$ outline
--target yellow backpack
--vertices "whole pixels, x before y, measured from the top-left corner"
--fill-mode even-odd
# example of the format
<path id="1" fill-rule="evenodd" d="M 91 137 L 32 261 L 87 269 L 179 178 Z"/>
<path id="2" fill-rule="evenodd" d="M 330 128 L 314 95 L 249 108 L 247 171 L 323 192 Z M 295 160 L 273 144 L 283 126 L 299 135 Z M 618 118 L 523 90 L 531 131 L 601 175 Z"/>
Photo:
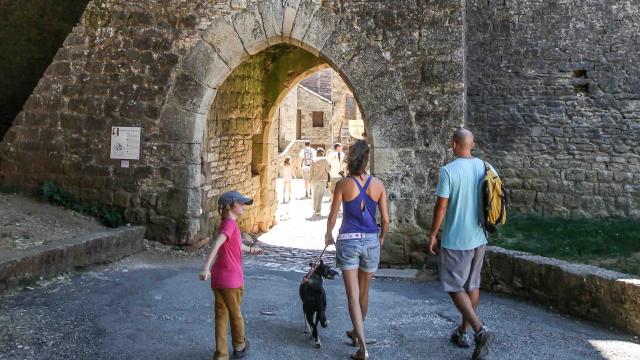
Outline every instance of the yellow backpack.
<path id="1" fill-rule="evenodd" d="M 483 209 L 481 223 L 486 233 L 495 233 L 499 225 L 506 223 L 507 201 L 505 188 L 502 181 L 495 171 L 491 168 L 487 162 L 483 160 L 485 168 L 485 176 L 483 180 L 481 189 L 482 193 L 482 211 Z"/>

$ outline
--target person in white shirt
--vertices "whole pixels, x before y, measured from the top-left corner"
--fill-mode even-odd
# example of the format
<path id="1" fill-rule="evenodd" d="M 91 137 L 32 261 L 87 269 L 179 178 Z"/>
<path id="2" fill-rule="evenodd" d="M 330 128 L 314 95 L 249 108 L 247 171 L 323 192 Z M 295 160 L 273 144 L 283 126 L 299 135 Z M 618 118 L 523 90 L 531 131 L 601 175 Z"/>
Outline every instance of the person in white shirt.
<path id="1" fill-rule="evenodd" d="M 311 166 L 313 163 L 313 161 L 316 157 L 316 150 L 310 147 L 310 141 L 305 141 L 305 148 L 301 150 L 299 156 L 301 160 L 301 167 L 303 176 L 305 191 L 305 197 L 310 197 L 311 195 L 310 172 Z"/>
<path id="2" fill-rule="evenodd" d="M 343 150 L 342 144 L 338 143 L 333 145 L 334 151 L 328 155 L 328 159 L 331 166 L 330 174 L 330 178 L 329 189 L 332 197 L 334 192 L 337 182 L 344 177 L 344 172 L 346 164 L 344 151 L 343 153 L 342 148 Z"/>

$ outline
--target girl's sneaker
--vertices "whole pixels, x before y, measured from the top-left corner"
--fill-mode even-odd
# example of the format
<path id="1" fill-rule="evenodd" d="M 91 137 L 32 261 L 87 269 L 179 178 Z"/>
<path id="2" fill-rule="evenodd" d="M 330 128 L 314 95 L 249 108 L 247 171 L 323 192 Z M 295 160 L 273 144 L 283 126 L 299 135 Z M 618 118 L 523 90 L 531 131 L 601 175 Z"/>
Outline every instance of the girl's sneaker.
<path id="1" fill-rule="evenodd" d="M 236 350 L 234 349 L 232 358 L 234 359 L 238 359 L 242 358 L 246 355 L 249 350 L 249 342 L 247 338 L 245 336 L 245 345 L 244 349 L 240 350 Z"/>

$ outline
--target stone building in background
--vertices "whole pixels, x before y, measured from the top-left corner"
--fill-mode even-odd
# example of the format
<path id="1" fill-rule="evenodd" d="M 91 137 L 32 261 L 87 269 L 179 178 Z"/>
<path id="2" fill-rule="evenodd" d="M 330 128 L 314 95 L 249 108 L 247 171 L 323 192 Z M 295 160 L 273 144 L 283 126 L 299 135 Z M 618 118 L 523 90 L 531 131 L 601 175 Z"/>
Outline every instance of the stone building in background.
<path id="1" fill-rule="evenodd" d="M 278 133 L 278 150 L 282 157 L 291 156 L 294 161 L 297 154 L 293 152 L 301 146 L 299 144 L 288 149 L 292 142 L 309 140 L 314 148 L 321 147 L 330 152 L 336 142 L 342 143 L 346 148 L 357 139 L 363 138 L 364 123 L 353 94 L 344 81 L 333 69 L 327 68 L 314 73 L 305 78 L 293 89 L 286 96 L 274 113 L 273 126 Z"/>

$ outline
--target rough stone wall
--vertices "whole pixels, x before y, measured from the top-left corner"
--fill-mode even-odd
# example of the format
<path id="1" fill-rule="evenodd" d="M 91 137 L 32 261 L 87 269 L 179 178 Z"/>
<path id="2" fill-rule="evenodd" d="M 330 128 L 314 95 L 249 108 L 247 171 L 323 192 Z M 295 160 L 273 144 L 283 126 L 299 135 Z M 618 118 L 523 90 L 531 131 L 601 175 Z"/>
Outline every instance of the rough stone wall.
<path id="1" fill-rule="evenodd" d="M 422 260 L 426 244 L 426 235 L 429 231 L 438 171 L 445 161 L 451 128 L 463 118 L 463 49 L 460 45 L 463 41 L 462 1 L 406 1 L 345 1 L 345 19 L 341 24 L 353 23 L 359 30 L 359 47 L 375 46 L 383 49 L 383 56 L 389 58 L 391 66 L 373 69 L 363 65 L 363 55 L 355 56 L 351 66 L 361 66 L 363 72 L 380 71 L 375 80 L 363 85 L 348 79 L 360 106 L 366 123 L 368 136 L 374 146 L 372 172 L 383 179 L 389 190 L 391 226 L 390 242 L 385 244 L 382 254 L 383 260 L 390 263 Z M 401 91 L 408 104 L 411 116 L 407 120 L 399 107 L 392 106 L 384 113 L 377 116 L 368 113 L 369 101 L 364 95 L 375 88 L 384 89 L 385 95 L 374 100 L 386 105 L 396 91 Z M 398 89 L 390 85 L 389 78 L 397 75 L 402 87 Z M 409 120 L 413 130 L 409 131 L 401 125 Z M 352 56 L 350 51 L 344 56 Z"/>
<path id="2" fill-rule="evenodd" d="M 279 136 L 278 141 L 279 145 L 278 146 L 280 151 L 284 151 L 291 141 L 297 140 L 296 138 L 297 100 L 297 86 L 289 92 L 280 105 L 273 121 L 276 123 Z"/>
<path id="3" fill-rule="evenodd" d="M 207 201 L 202 159 L 208 155 L 209 145 L 205 135 L 209 110 L 223 79 L 250 56 L 280 41 L 302 47 L 327 59 L 354 89 L 374 147 L 373 171 L 385 181 L 389 189 L 393 223 L 383 256 L 387 262 L 405 262 L 424 242 L 432 206 L 435 175 L 443 162 L 449 130 L 462 116 L 463 93 L 462 4 L 459 0 L 421 1 L 360 1 L 262 0 L 258 1 L 204 0 L 159 1 L 141 0 L 95 0 L 90 3 L 79 24 L 67 38 L 2 143 L 0 150 L 0 184 L 34 189 L 45 180 L 54 180 L 82 200 L 123 206 L 128 222 L 148 224 L 148 237 L 176 244 L 195 244 L 208 235 L 209 220 L 203 206 Z M 125 169 L 109 158 L 110 126 L 139 126 L 143 128 L 141 159 Z M 286 86 L 287 72 L 276 72 L 282 76 L 267 77 L 267 108 Z M 306 72 L 319 62 L 308 61 L 299 63 L 282 62 L 277 69 L 295 66 Z M 252 143 L 268 146 L 269 137 L 253 138 Z M 258 167 L 269 167 L 264 155 Z M 252 148 L 252 159 L 260 156 Z"/>
<path id="4" fill-rule="evenodd" d="M 617 327 L 640 335 L 640 278 L 628 274 L 620 273 L 589 265 L 577 264 L 497 247 L 489 247 L 486 252 L 482 274 L 482 287 L 493 292 L 500 292 L 519 297 L 549 306 L 559 311 L 590 320 Z"/>
<path id="5" fill-rule="evenodd" d="M 89 0 L 70 0 L 62 2 L 53 0 L 3 0 L 0 5 L 0 43 L 2 47 L 0 54 L 0 140 L 2 138 L 19 112 L 67 35 L 78 21 Z"/>
<path id="6" fill-rule="evenodd" d="M 237 190 L 253 198 L 255 204 L 247 208 L 245 214 L 238 224 L 245 230 L 253 230 L 254 225 L 266 220 L 259 217 L 258 210 L 261 205 L 260 190 L 261 186 L 260 176 L 257 169 L 252 169 L 253 137 L 262 133 L 263 127 L 264 78 L 266 70 L 264 66 L 265 56 L 262 54 L 251 58 L 235 69 L 218 90 L 209 114 L 208 125 L 208 146 L 205 167 L 204 190 L 207 200 L 203 211 L 208 214 L 212 227 L 220 221 L 217 211 L 217 195 L 229 190 Z M 271 186 L 266 186 L 263 191 L 273 190 Z M 211 232 L 213 227 L 206 231 Z"/>
<path id="7" fill-rule="evenodd" d="M 511 190 L 512 207 L 516 210 L 550 215 L 599 217 L 610 216 L 628 216 L 640 218 L 640 67 L 639 8 L 635 2 L 586 0 L 533 1 L 529 0 L 487 1 L 467 0 L 468 94 L 468 125 L 477 133 L 478 153 L 494 163 L 502 174 Z"/>
<path id="8" fill-rule="evenodd" d="M 89 4 L 79 23 L 67 37 L 3 141 L 0 156 L 0 182 L 34 190 L 43 180 L 53 180 L 84 201 L 124 207 L 127 221 L 144 224 L 164 218 L 172 220 L 149 225 L 148 237 L 176 243 L 186 243 L 194 235 L 187 232 L 188 220 L 186 203 L 191 189 L 200 184 L 185 184 L 186 175 L 201 165 L 201 148 L 193 142 L 178 141 L 177 131 L 162 131 L 159 121 L 161 110 L 172 82 L 173 71 L 182 54 L 197 38 L 197 28 L 211 22 L 209 17 L 195 15 L 220 13 L 220 5 L 206 4 L 210 11 L 200 11 L 198 4 L 186 2 L 160 3 L 144 1 L 121 2 L 97 0 Z M 132 161 L 131 168 L 119 168 L 119 162 L 109 159 L 109 139 L 111 126 L 141 126 L 143 130 L 141 161 Z"/>

